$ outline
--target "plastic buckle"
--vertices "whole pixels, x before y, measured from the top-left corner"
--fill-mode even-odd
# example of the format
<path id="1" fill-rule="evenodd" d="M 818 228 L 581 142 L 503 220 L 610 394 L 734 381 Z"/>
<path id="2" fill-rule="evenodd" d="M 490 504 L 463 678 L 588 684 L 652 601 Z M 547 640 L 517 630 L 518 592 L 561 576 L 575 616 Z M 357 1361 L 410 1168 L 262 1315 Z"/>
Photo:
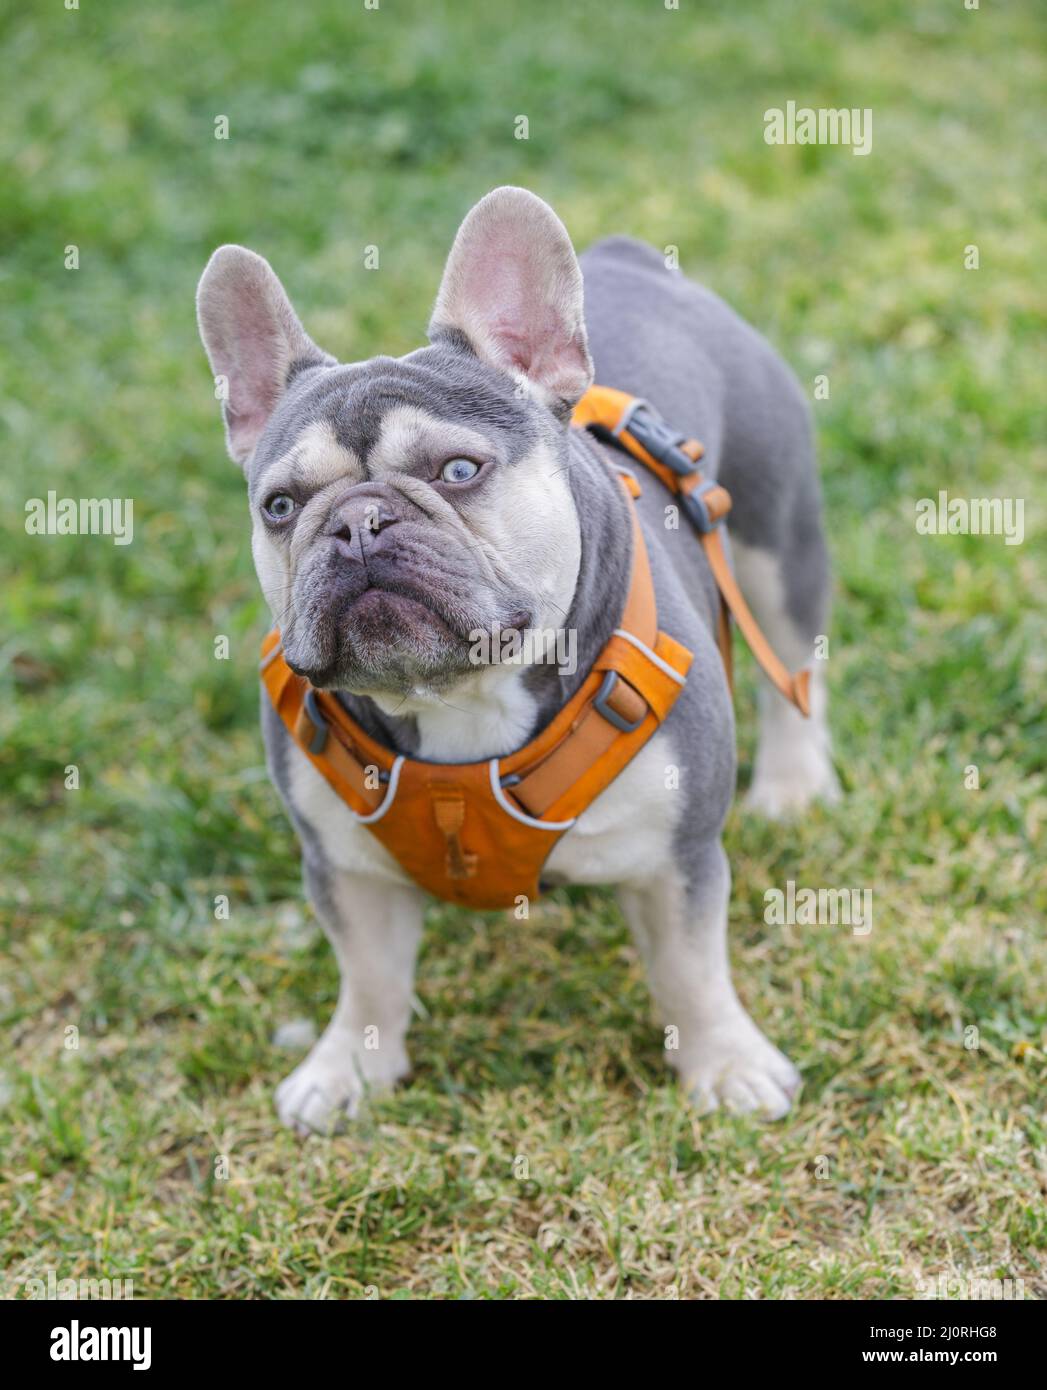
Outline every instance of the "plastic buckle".
<path id="1" fill-rule="evenodd" d="M 653 457 L 670 468 L 679 475 L 688 476 L 697 471 L 697 464 L 678 447 L 686 440 L 687 436 L 671 427 L 645 402 L 639 402 L 625 418 L 616 433 L 624 429 Z"/>
<path id="2" fill-rule="evenodd" d="M 616 712 L 606 702 L 619 681 L 619 674 L 612 670 L 606 673 L 600 688 L 593 700 L 593 706 L 610 724 L 625 734 L 637 730 L 647 717 L 648 709 L 645 701 L 645 708 L 639 718 L 631 722 Z"/>
<path id="3" fill-rule="evenodd" d="M 306 693 L 304 699 L 304 706 L 305 712 L 313 728 L 313 734 L 307 751 L 317 756 L 322 752 L 326 744 L 328 736 L 328 723 L 318 706 L 315 689 L 310 688 Z"/>
<path id="4" fill-rule="evenodd" d="M 702 496 L 718 485 L 715 479 L 707 479 L 690 492 L 680 492 L 679 498 L 685 513 L 694 526 L 702 533 L 711 532 L 720 522 L 711 517 L 707 506 Z"/>

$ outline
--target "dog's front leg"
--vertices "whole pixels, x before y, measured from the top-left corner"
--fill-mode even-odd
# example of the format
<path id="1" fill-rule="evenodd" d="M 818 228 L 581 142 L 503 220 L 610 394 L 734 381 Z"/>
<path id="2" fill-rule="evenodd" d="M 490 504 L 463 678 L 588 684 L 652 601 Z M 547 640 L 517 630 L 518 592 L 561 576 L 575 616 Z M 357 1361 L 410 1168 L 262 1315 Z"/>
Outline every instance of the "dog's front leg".
<path id="1" fill-rule="evenodd" d="M 764 1037 L 738 1000 L 731 981 L 727 947 L 727 913 L 730 891 L 730 870 L 721 844 L 717 840 L 691 856 L 688 866 L 621 890 L 621 902 L 646 965 L 657 1010 L 666 1029 L 666 1057 L 702 1112 L 722 1106 L 737 1111 L 758 1111 L 773 1119 L 787 1113 L 801 1079 L 787 1058 Z"/>
<path id="2" fill-rule="evenodd" d="M 410 1013 L 416 953 L 421 933 L 423 895 L 419 891 L 329 869 L 307 867 L 305 876 L 308 893 L 333 945 L 341 971 L 339 999 L 332 1020 L 307 1057 L 276 1090 L 276 1104 L 281 1120 L 303 1134 L 313 1131 L 330 1134 L 346 1116 L 352 1117 L 365 1095 L 389 1089 L 409 1070 L 405 1039 Z"/>

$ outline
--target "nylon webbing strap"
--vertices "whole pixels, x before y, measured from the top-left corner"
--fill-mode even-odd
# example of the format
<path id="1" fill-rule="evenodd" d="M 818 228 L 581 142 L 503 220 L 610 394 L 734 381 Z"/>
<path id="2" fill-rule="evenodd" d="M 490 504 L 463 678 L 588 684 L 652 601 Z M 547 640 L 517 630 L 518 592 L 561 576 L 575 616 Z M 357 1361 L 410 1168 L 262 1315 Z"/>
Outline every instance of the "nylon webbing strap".
<path id="1" fill-rule="evenodd" d="M 725 551 L 718 527 L 731 508 L 730 493 L 717 481 L 705 479 L 695 464 L 704 454 L 703 444 L 670 429 L 647 402 L 612 388 L 594 386 L 585 393 L 575 410 L 572 423 L 618 442 L 630 455 L 656 475 L 669 491 L 681 499 L 682 508 L 697 531 L 722 600 L 717 637 L 729 685 L 733 688 L 733 669 L 728 612 L 734 619 L 761 668 L 778 691 L 807 717 L 809 713 L 809 670 L 791 673 L 773 650 L 756 621 L 736 581 Z"/>
<path id="2" fill-rule="evenodd" d="M 649 706 L 642 694 L 621 678 L 616 681 L 603 702 L 622 722 L 614 724 L 594 702 L 605 680 L 602 670 L 590 677 L 593 698 L 584 706 L 568 735 L 542 762 L 525 774 L 511 790 L 512 797 L 532 816 L 539 817 L 591 767 L 595 765 L 620 735 L 623 725 L 638 727 L 647 716 Z M 653 647 L 657 638 L 656 602 L 646 547 L 633 504 L 629 503 L 632 528 L 632 568 L 628 598 L 621 621 L 621 628 L 649 647 Z"/>

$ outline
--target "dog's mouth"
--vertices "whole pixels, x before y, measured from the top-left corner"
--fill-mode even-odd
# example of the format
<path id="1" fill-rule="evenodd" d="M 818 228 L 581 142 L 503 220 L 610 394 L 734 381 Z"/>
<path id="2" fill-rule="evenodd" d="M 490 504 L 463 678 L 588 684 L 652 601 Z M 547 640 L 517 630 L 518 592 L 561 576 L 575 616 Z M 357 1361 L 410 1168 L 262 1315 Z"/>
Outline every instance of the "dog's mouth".
<path id="1" fill-rule="evenodd" d="M 518 602 L 522 595 L 499 592 L 450 556 L 434 561 L 427 551 L 422 565 L 392 563 L 380 551 L 369 555 L 367 567 L 323 564 L 298 577 L 295 606 L 285 625 L 285 657 L 292 670 L 320 689 L 341 689 L 358 694 L 396 694 L 422 687 L 445 691 L 489 661 L 477 635 L 529 624 L 531 604 Z"/>
<path id="2" fill-rule="evenodd" d="M 402 590 L 370 585 L 351 601 L 341 616 L 341 624 L 351 638 L 354 630 L 364 629 L 367 634 L 373 630 L 381 634 L 388 641 L 395 641 L 397 637 L 421 628 L 428 628 L 452 638 L 464 635 L 456 632 L 446 617 L 430 602 Z"/>
<path id="3" fill-rule="evenodd" d="M 300 662 L 284 651 L 290 668 L 320 689 L 347 689 L 359 693 L 407 690 L 420 682 L 441 687 L 473 668 L 470 658 L 470 631 L 473 626 L 465 614 L 455 612 L 451 603 L 442 603 L 437 593 L 423 595 L 406 583 L 394 586 L 369 584 L 357 593 L 327 607 L 309 626 L 311 640 L 304 644 L 310 655 Z M 320 663 L 314 658 L 321 655 L 328 659 Z"/>

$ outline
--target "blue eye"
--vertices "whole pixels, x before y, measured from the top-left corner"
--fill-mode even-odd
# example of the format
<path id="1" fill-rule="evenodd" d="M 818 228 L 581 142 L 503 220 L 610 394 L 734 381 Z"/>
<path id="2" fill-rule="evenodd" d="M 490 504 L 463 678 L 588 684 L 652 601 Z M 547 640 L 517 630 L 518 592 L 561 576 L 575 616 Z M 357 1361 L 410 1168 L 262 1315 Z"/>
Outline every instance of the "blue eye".
<path id="1" fill-rule="evenodd" d="M 470 480 L 479 470 L 479 466 L 471 460 L 464 458 L 453 458 L 443 465 L 440 475 L 443 481 L 451 483 L 460 483 Z"/>
<path id="2" fill-rule="evenodd" d="M 286 494 L 274 494 L 264 503 L 264 509 L 273 519 L 284 520 L 295 510 L 296 504 L 293 498 Z"/>

